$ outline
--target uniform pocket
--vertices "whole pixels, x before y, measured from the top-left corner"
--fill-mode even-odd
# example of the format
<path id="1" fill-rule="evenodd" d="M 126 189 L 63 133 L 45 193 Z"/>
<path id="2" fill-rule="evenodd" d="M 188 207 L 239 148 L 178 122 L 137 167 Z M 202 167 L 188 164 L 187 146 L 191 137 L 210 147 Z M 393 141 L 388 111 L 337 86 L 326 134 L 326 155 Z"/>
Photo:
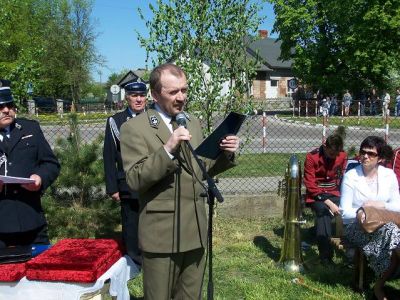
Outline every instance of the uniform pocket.
<path id="1" fill-rule="evenodd" d="M 146 210 L 147 213 L 158 212 L 163 212 L 167 213 L 176 211 L 175 210 L 175 203 L 174 199 L 170 199 L 166 198 L 164 199 L 160 198 L 156 198 L 148 202 L 147 201 Z"/>

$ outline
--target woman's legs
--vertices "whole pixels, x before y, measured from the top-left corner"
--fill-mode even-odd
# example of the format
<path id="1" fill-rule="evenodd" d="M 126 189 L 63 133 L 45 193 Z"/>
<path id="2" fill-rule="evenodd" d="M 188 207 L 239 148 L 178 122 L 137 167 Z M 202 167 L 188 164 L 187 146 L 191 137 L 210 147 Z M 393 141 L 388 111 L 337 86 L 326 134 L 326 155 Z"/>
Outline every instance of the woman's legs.
<path id="1" fill-rule="evenodd" d="M 385 296 L 383 288 L 385 283 L 392 275 L 399 266 L 400 258 L 400 249 L 394 249 L 392 253 L 391 258 L 391 262 L 388 269 L 383 273 L 382 277 L 379 278 L 376 282 L 374 286 L 374 293 L 377 299 L 380 300 L 387 300 L 386 296 Z"/>

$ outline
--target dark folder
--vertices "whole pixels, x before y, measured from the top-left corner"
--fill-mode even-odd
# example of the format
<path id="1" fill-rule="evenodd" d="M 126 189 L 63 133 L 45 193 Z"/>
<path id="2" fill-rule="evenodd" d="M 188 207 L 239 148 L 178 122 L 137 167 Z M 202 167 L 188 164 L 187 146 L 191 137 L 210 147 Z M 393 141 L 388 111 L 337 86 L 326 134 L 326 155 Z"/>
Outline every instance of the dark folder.
<path id="1" fill-rule="evenodd" d="M 200 156 L 212 159 L 216 159 L 221 151 L 219 147 L 219 143 L 225 136 L 230 135 L 236 135 L 247 116 L 242 114 L 231 112 L 229 114 L 219 126 L 205 139 L 203 141 L 195 150 L 196 154 Z"/>

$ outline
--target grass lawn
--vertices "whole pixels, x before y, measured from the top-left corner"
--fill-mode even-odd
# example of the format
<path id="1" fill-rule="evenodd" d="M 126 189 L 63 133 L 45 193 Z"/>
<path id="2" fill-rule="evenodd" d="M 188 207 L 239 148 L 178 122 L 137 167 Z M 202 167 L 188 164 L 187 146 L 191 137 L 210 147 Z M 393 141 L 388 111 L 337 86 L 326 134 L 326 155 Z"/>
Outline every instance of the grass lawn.
<path id="1" fill-rule="evenodd" d="M 280 176 L 284 176 L 290 157 L 292 153 L 262 153 L 258 154 L 242 154 L 237 157 L 237 165 L 233 168 L 218 176 L 220 177 L 249 177 Z M 298 153 L 297 156 L 300 161 L 302 167 L 303 166 L 306 153 Z"/>
<path id="2" fill-rule="evenodd" d="M 344 263 L 346 259 L 340 255 L 335 256 L 335 265 L 331 267 L 323 267 L 318 263 L 316 247 L 307 228 L 302 229 L 303 240 L 312 245 L 310 249 L 303 252 L 306 270 L 303 274 L 285 272 L 278 264 L 282 245 L 283 223 L 280 218 L 260 218 L 256 219 L 232 218 L 225 218 L 218 216 L 215 221 L 214 234 L 214 256 L 213 260 L 214 266 L 213 270 L 214 282 L 214 299 L 246 299 L 250 300 L 273 299 L 365 299 L 363 295 L 355 292 L 351 289 L 352 275 L 352 269 Z M 134 300 L 143 297 L 141 276 L 129 282 L 129 288 Z M 203 299 L 207 299 L 206 293 L 207 283 L 207 275 L 205 281 Z M 399 281 L 392 281 L 391 285 L 400 290 Z M 364 295 L 368 300 L 372 294 L 370 290 Z M 312 224 L 312 215 L 307 216 L 308 224 Z M 296 279 L 300 282 L 295 284 Z"/>

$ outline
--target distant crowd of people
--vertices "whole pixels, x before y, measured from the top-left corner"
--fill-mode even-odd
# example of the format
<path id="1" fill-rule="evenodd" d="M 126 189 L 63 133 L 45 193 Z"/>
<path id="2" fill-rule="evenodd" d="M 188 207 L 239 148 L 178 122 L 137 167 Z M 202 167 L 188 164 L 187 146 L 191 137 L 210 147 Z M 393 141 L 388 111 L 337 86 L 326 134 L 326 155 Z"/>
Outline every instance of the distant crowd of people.
<path id="1" fill-rule="evenodd" d="M 318 101 L 319 111 L 320 115 L 327 116 L 342 115 L 342 109 L 341 105 L 343 105 L 343 116 L 350 116 L 352 107 L 354 107 L 353 103 L 360 103 L 360 115 L 363 116 L 369 115 L 374 117 L 382 112 L 382 116 L 386 116 L 389 111 L 389 106 L 391 101 L 391 97 L 389 92 L 383 89 L 382 93 L 378 93 L 376 89 L 373 88 L 369 91 L 363 90 L 360 92 L 352 95 L 352 94 L 349 90 L 345 90 L 341 99 L 338 94 L 325 94 L 318 92 L 315 94 L 308 91 L 306 92 L 300 89 L 296 90 L 293 96 L 294 100 L 298 101 L 305 100 L 314 100 Z M 400 116 L 400 88 L 397 88 L 394 98 L 395 103 L 393 115 Z M 358 106 L 354 109 L 358 110 Z"/>

